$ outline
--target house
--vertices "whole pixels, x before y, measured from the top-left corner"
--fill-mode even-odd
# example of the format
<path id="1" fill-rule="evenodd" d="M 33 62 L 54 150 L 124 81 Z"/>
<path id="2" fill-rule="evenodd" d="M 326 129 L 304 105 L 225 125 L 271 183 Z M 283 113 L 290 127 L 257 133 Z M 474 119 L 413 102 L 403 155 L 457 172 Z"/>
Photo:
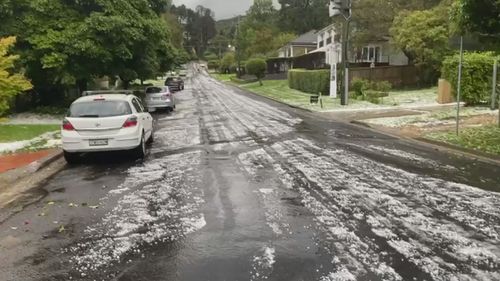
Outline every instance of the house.
<path id="1" fill-rule="evenodd" d="M 399 49 L 390 44 L 390 37 L 382 36 L 379 40 L 366 43 L 358 47 L 354 47 L 349 50 L 349 63 L 361 66 L 370 66 L 373 62 L 373 66 L 401 66 L 408 65 L 409 61 L 405 54 Z M 333 24 L 317 32 L 317 49 L 311 52 L 325 52 L 325 63 L 329 64 L 342 61 L 342 47 L 340 30 L 339 32 Z"/>
<path id="2" fill-rule="evenodd" d="M 317 38 L 315 29 L 301 35 L 295 39 L 290 42 L 286 45 L 279 49 L 278 53 L 280 58 L 287 58 L 296 57 L 302 55 L 307 54 L 317 48 Z"/>

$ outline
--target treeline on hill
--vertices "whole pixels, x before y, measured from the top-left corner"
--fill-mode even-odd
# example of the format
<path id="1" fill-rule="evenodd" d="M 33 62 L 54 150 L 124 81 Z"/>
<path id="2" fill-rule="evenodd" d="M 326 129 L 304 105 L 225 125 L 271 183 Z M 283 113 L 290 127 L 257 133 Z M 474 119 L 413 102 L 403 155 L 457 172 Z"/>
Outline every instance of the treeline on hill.
<path id="1" fill-rule="evenodd" d="M 424 84 L 434 84 L 441 74 L 444 59 L 457 51 L 459 34 L 465 34 L 468 49 L 478 51 L 493 50 L 498 52 L 500 23 L 498 19 L 500 2 L 496 0 L 398 0 L 391 1 L 380 0 L 353 0 L 353 13 L 351 29 L 351 47 L 356 48 L 363 47 L 368 43 L 383 40 L 390 40 L 393 45 L 403 51 L 409 59 L 410 63 L 419 66 L 421 79 Z M 210 62 L 210 66 L 217 68 L 222 72 L 232 72 L 236 70 L 238 57 L 243 63 L 250 58 L 276 57 L 278 49 L 301 34 L 311 30 L 319 30 L 334 22 L 340 29 L 343 19 L 331 20 L 328 15 L 328 0 L 279 0 L 279 10 L 274 6 L 272 0 L 254 0 L 254 3 L 245 16 L 217 22 L 217 35 L 213 38 L 205 56 Z"/>
<path id="2" fill-rule="evenodd" d="M 1 41 L 5 52 L 0 52 L 0 62 L 5 61 L 9 63 L 0 63 L 0 115 L 5 114 L 9 106 L 15 106 L 14 97 L 20 90 L 26 90 L 26 80 L 20 82 L 18 73 L 22 74 L 32 83 L 33 89 L 17 97 L 18 106 L 17 110 L 24 110 L 39 106 L 65 106 L 82 91 L 90 87 L 94 80 L 105 77 L 112 82 L 117 79 L 121 80 L 124 87 L 136 80 L 146 80 L 160 75 L 192 58 L 188 52 L 194 50 L 192 55 L 205 50 L 209 40 L 215 32 L 215 22 L 211 11 L 200 6 L 195 11 L 181 7 L 172 6 L 171 0 L 90 0 L 83 1 L 69 0 L 34 1 L 30 0 L 2 0 L 0 4 L 0 38 L 10 38 Z"/>

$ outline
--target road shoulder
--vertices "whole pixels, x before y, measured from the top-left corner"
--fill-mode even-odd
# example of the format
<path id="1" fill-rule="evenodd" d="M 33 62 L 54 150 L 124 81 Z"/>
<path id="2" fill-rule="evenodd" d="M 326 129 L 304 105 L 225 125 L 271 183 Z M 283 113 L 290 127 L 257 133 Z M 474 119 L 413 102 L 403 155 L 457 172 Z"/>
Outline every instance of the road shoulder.
<path id="1" fill-rule="evenodd" d="M 0 224 L 12 215 L 20 211 L 26 206 L 38 200 L 44 196 L 43 192 L 36 190 L 43 183 L 62 170 L 66 166 L 66 162 L 62 158 L 62 151 L 56 149 L 53 153 L 26 166 L 0 174 L 0 210 L 3 210 L 0 214 Z"/>

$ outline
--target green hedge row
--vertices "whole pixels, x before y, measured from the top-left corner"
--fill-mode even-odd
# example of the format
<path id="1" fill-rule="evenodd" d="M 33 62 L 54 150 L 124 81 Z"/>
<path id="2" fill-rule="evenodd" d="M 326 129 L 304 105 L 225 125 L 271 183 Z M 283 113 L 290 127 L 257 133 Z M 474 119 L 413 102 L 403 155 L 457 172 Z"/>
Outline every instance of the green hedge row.
<path id="1" fill-rule="evenodd" d="M 463 66 L 461 88 L 462 98 L 460 99 L 469 105 L 481 104 L 489 102 L 491 98 L 493 65 L 496 55 L 491 52 L 484 52 L 480 53 L 476 52 L 464 53 Z M 442 76 L 452 84 L 455 91 L 458 89 L 456 89 L 458 78 L 458 69 L 460 56 L 457 54 L 448 57 L 444 60 L 442 70 Z"/>
<path id="2" fill-rule="evenodd" d="M 288 71 L 288 77 L 289 87 L 300 91 L 313 94 L 317 94 L 321 93 L 325 95 L 329 95 L 330 77 L 330 70 L 313 70 L 297 69 L 293 69 Z"/>

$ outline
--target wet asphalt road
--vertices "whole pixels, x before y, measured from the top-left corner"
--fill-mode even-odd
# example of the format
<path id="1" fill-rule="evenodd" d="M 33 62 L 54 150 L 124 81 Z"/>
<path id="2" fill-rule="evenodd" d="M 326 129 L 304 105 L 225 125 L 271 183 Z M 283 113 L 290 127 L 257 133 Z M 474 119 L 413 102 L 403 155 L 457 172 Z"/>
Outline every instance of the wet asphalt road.
<path id="1" fill-rule="evenodd" d="M 30 205 L 0 225 L 0 280 L 209 280 L 213 281 L 266 280 L 500 280 L 500 167 L 451 156 L 368 130 L 300 111 L 254 96 L 218 82 L 204 74 L 196 74 L 186 82 L 187 90 L 176 94 L 179 102 L 177 112 L 155 114 L 157 131 L 150 154 L 144 162 L 129 161 L 123 153 L 105 154 L 91 157 L 82 165 L 65 169 L 42 186 L 43 199 Z"/>

